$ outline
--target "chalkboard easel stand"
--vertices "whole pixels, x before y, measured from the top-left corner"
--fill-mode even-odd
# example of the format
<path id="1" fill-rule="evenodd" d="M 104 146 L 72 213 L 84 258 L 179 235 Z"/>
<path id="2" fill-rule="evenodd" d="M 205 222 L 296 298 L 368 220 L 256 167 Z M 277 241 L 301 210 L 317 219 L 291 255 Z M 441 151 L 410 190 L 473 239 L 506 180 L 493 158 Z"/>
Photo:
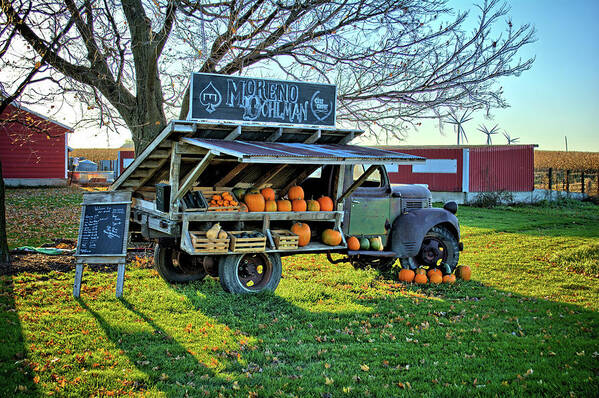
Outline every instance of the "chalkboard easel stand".
<path id="1" fill-rule="evenodd" d="M 121 298 L 123 294 L 130 210 L 131 192 L 110 191 L 112 192 L 97 192 L 84 194 L 82 208 L 77 250 L 75 255 L 76 259 L 76 266 L 73 291 L 73 297 L 80 297 L 84 264 L 118 264 L 116 291 L 116 297 Z"/>

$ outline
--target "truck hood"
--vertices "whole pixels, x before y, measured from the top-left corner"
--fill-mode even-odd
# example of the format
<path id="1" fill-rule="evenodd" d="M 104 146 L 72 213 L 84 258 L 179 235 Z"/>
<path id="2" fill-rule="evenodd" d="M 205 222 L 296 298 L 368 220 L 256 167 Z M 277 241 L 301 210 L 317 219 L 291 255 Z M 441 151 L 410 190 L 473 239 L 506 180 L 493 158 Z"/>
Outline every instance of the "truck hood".
<path id="1" fill-rule="evenodd" d="M 431 198 L 432 196 L 430 191 L 426 187 L 418 185 L 408 184 L 395 184 L 391 186 L 394 194 L 399 194 L 401 198 Z"/>

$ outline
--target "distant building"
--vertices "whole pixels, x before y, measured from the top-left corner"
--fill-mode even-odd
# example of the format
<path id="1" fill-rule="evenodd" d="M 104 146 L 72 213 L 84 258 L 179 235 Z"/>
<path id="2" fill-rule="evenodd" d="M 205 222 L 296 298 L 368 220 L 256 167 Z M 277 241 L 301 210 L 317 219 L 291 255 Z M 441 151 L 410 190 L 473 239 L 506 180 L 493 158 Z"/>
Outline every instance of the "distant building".
<path id="1" fill-rule="evenodd" d="M 17 104 L 9 105 L 0 118 L 0 158 L 5 184 L 9 186 L 43 186 L 66 185 L 67 179 L 68 149 L 68 133 L 72 133 L 73 129 L 65 125 Z"/>

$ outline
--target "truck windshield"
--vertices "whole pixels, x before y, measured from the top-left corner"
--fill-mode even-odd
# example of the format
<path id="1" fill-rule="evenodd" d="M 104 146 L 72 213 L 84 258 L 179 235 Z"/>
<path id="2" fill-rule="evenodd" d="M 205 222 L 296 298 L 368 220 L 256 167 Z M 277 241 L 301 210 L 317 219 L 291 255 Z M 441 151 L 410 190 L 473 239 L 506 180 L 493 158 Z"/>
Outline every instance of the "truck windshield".
<path id="1" fill-rule="evenodd" d="M 382 179 L 380 169 L 378 169 L 371 174 L 361 186 L 364 187 L 382 187 Z M 363 165 L 355 165 L 353 169 L 353 182 L 360 178 L 361 175 L 364 174 L 365 170 L 370 165 Z"/>

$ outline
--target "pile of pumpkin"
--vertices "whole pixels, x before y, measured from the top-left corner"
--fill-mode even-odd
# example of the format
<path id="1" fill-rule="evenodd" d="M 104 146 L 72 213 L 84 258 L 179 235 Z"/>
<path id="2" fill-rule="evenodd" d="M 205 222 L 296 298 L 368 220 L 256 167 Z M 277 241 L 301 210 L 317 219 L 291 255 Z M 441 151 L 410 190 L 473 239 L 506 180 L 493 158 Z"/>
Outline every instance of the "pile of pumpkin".
<path id="1" fill-rule="evenodd" d="M 333 211 L 333 202 L 331 198 L 327 196 L 323 196 L 316 200 L 311 199 L 306 201 L 304 198 L 304 190 L 299 186 L 292 186 L 287 193 L 287 199 L 281 198 L 276 201 L 276 194 L 273 188 L 268 187 L 261 190 L 254 188 L 247 190 L 240 188 L 233 189 L 234 195 L 245 203 L 241 204 L 241 212 L 282 212 L 325 211 Z"/>
<path id="2" fill-rule="evenodd" d="M 301 247 L 305 246 L 310 243 L 311 237 L 311 229 L 307 223 L 295 222 L 291 228 L 291 232 L 298 235 L 298 246 Z M 336 230 L 330 229 L 325 229 L 321 235 L 321 241 L 325 244 L 331 246 L 336 246 L 340 245 L 342 241 L 342 237 L 340 232 Z"/>
<path id="3" fill-rule="evenodd" d="M 209 205 L 211 207 L 222 207 L 222 209 L 214 209 L 214 211 L 227 211 L 226 207 L 227 208 L 232 207 L 236 207 L 239 203 L 235 199 L 230 193 L 225 191 L 221 194 L 216 194 L 212 195 Z"/>
<path id="4" fill-rule="evenodd" d="M 349 251 L 359 251 L 357 250 L 368 251 L 370 250 L 375 251 L 382 251 L 383 249 L 382 238 L 379 236 L 369 238 L 365 237 L 361 237 L 359 240 L 357 236 L 350 236 L 347 241 Z"/>
<path id="5" fill-rule="evenodd" d="M 445 283 L 452 284 L 456 282 L 456 277 L 465 281 L 469 281 L 471 276 L 471 271 L 469 267 L 461 265 L 456 268 L 455 274 L 447 274 L 443 275 L 442 271 L 438 268 L 432 268 L 427 271 L 423 268 L 418 268 L 414 271 L 409 269 L 402 269 L 399 273 L 399 280 L 407 283 L 426 284 L 426 283 L 437 284 Z"/>

